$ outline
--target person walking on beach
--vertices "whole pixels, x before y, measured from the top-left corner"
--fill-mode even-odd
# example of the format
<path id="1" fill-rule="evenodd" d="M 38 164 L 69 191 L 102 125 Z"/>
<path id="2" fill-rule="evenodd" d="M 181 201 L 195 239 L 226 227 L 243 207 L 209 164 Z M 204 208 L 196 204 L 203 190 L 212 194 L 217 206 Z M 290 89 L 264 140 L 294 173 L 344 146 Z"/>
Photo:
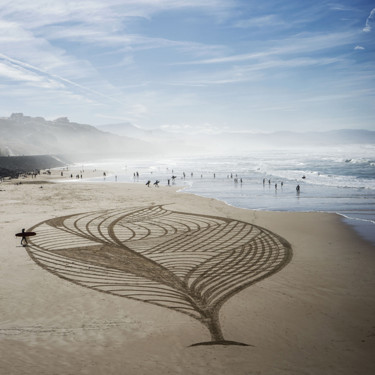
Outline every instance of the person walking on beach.
<path id="1" fill-rule="evenodd" d="M 22 232 L 23 236 L 22 234 L 21 244 L 22 246 L 26 246 L 28 244 L 26 236 L 24 235 L 25 231 L 25 229 L 22 229 Z"/>
<path id="2" fill-rule="evenodd" d="M 146 184 L 146 186 L 150 187 L 150 185 L 151 181 L 149 179 Z"/>

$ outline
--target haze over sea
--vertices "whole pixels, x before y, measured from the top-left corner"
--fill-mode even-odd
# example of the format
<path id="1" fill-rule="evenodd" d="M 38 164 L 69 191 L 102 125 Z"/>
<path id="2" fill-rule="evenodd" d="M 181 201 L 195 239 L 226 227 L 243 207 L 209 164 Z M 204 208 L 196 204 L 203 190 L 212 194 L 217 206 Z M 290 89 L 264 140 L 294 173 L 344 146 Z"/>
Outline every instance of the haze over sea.
<path id="1" fill-rule="evenodd" d="M 368 145 L 329 148 L 256 150 L 250 151 L 245 155 L 230 156 L 218 155 L 194 156 L 182 158 L 165 158 L 137 160 L 104 160 L 99 163 L 85 163 L 83 168 L 95 168 L 107 171 L 106 177 L 96 178 L 91 181 L 114 182 L 131 182 L 140 184 L 144 189 L 146 181 L 151 180 L 151 189 L 156 180 L 160 181 L 159 186 L 165 186 L 169 183 L 184 187 L 183 191 L 221 200 L 231 205 L 247 209 L 278 211 L 314 211 L 335 212 L 341 215 L 346 223 L 350 224 L 365 238 L 375 244 L 375 146 Z M 296 191 L 296 185 L 300 185 L 300 193 Z M 176 176 L 174 182 L 171 176 Z"/>

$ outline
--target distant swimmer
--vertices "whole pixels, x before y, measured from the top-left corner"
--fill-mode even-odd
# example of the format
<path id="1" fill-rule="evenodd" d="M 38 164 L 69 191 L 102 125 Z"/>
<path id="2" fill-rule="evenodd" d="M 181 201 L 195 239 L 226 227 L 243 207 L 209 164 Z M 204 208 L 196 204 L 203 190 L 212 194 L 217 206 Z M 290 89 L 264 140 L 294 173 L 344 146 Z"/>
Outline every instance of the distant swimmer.
<path id="1" fill-rule="evenodd" d="M 297 185 L 296 190 L 298 194 L 300 191 L 300 185 Z"/>
<path id="2" fill-rule="evenodd" d="M 306 176 L 304 175 L 303 174 L 302 179 L 306 179 Z"/>

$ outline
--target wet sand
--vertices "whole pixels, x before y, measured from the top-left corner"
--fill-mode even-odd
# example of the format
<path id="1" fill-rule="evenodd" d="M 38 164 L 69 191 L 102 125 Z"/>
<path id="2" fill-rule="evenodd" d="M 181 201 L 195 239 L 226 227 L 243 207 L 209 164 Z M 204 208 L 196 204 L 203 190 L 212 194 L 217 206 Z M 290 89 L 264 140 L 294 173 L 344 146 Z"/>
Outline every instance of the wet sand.
<path id="1" fill-rule="evenodd" d="M 219 201 L 176 192 L 176 187 L 147 187 L 139 184 L 101 183 L 53 183 L 62 176 L 55 170 L 51 176 L 41 174 L 37 179 L 13 180 L 0 184 L 0 276 L 0 373 L 9 374 L 216 374 L 372 374 L 375 370 L 373 355 L 375 347 L 375 256 L 374 247 L 361 239 L 334 214 L 250 211 L 231 207 Z M 150 291 L 140 296 L 145 280 L 129 299 L 129 279 L 122 279 L 123 287 L 109 287 L 122 271 L 128 274 L 140 258 L 127 253 L 126 258 L 119 254 L 122 244 L 108 245 L 111 240 L 121 236 L 134 240 L 132 249 L 140 252 L 145 248 L 160 249 L 191 244 L 191 250 L 195 252 L 210 244 L 220 248 L 231 247 L 237 260 L 229 261 L 220 269 L 209 267 L 212 258 L 197 258 L 197 266 L 206 262 L 206 272 L 200 272 L 202 288 L 213 295 L 215 290 L 228 295 L 215 311 L 224 339 L 249 345 L 190 345 L 213 341 L 208 328 L 200 321 L 171 307 L 177 300 L 165 298 L 157 305 L 151 304 Z M 35 228 L 37 233 L 30 248 L 20 247 L 20 239 L 13 235 L 23 229 Z M 191 264 L 190 256 L 179 265 L 184 254 L 180 250 L 177 265 L 170 266 L 178 276 Z M 154 264 L 145 262 L 155 283 L 168 279 Z M 252 280 L 252 267 L 267 266 L 260 280 L 246 287 L 246 280 Z M 97 261 L 87 256 L 87 250 L 96 248 L 100 253 L 104 248 L 108 257 Z M 97 282 L 109 268 L 115 275 L 101 283 Z M 260 234 L 261 242 L 246 242 L 251 233 Z M 79 246 L 69 244 L 70 238 L 79 235 L 83 242 Z M 101 171 L 85 171 L 85 177 L 102 175 Z M 182 245 L 178 240 L 180 235 L 193 237 Z M 216 284 L 204 284 L 210 272 Z M 93 246 L 95 236 L 101 248 Z M 242 258 L 252 266 L 244 268 Z M 252 248 L 259 256 L 251 257 Z M 200 310 L 196 305 L 191 314 Z M 154 250 L 154 260 L 160 255 Z M 175 264 L 169 254 L 169 264 Z M 133 218 L 136 212 L 144 215 Z M 61 228 L 68 229 L 62 236 Z M 172 289 L 179 281 L 174 279 Z"/>

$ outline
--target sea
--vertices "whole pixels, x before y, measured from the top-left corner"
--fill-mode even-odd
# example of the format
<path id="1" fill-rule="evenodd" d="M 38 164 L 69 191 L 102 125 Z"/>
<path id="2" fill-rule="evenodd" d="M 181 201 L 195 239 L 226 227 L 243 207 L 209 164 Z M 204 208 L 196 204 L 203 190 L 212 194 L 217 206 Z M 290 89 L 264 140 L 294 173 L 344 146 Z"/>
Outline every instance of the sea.
<path id="1" fill-rule="evenodd" d="M 325 147 L 309 149 L 282 149 L 252 150 L 242 155 L 199 155 L 179 157 L 160 157 L 132 160 L 112 159 L 82 164 L 82 169 L 93 168 L 106 171 L 106 175 L 88 181 L 108 183 L 131 183 L 143 185 L 150 180 L 150 188 L 157 188 L 154 184 L 157 180 L 159 186 L 177 185 L 181 187 L 180 191 L 217 199 L 236 207 L 255 210 L 313 212 L 331 212 L 339 214 L 344 222 L 351 226 L 365 239 L 375 245 L 375 145 L 355 145 L 342 147 Z"/>

